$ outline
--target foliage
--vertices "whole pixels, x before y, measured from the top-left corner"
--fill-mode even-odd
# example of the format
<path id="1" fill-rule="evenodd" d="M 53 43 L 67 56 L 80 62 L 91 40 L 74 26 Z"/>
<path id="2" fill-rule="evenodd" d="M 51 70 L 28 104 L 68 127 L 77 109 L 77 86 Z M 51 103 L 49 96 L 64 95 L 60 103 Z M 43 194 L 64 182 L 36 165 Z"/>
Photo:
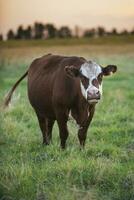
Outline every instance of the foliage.
<path id="1" fill-rule="evenodd" d="M 96 33 L 96 31 L 93 27 L 92 29 L 89 29 L 84 32 L 83 36 L 86 37 L 94 37 Z"/>
<path id="2" fill-rule="evenodd" d="M 35 39 L 39 39 L 43 38 L 44 25 L 41 23 L 37 23 L 37 21 L 34 25 L 34 37 Z"/>
<path id="3" fill-rule="evenodd" d="M 15 35 L 13 31 L 14 30 L 9 30 L 7 34 L 7 38 L 8 40 L 12 40 L 15 39 Z"/>
<path id="4" fill-rule="evenodd" d="M 101 37 L 105 35 L 106 33 L 105 28 L 104 27 L 100 27 L 100 25 L 97 29 L 97 33 L 99 37 Z"/>
<path id="5" fill-rule="evenodd" d="M 57 27 L 52 23 L 46 23 L 46 24 L 39 22 L 35 22 L 34 24 L 30 26 L 30 24 L 27 28 L 23 28 L 23 27 L 21 24 L 17 29 L 17 33 L 14 33 L 12 29 L 10 29 L 7 33 L 7 40 L 18 39 L 20 40 L 25 39 L 42 39 L 57 38 L 82 37 L 87 37 L 92 38 L 108 36 L 125 36 L 134 35 L 134 29 L 133 29 L 129 31 L 125 29 L 119 32 L 118 32 L 116 28 L 113 28 L 109 31 L 108 31 L 102 26 L 95 27 L 93 28 L 89 28 L 85 30 L 83 30 L 83 34 L 79 33 L 81 32 L 79 26 L 75 26 L 75 33 L 73 34 L 71 29 L 67 26 L 64 26 L 64 25 L 59 28 L 55 28 Z M 1 34 L 0 36 L 0 40 L 4 39 L 3 38 Z"/>
<path id="6" fill-rule="evenodd" d="M 71 31 L 67 26 L 63 26 L 59 29 L 58 34 L 58 36 L 61 38 L 68 38 L 72 36 Z"/>
<path id="7" fill-rule="evenodd" d="M 48 38 L 55 38 L 57 35 L 57 31 L 56 27 L 52 24 L 46 24 L 45 26 L 45 30 L 47 30 L 48 34 Z"/>
<path id="8" fill-rule="evenodd" d="M 0 41 L 4 40 L 3 39 L 3 35 L 1 33 L 0 35 Z"/>

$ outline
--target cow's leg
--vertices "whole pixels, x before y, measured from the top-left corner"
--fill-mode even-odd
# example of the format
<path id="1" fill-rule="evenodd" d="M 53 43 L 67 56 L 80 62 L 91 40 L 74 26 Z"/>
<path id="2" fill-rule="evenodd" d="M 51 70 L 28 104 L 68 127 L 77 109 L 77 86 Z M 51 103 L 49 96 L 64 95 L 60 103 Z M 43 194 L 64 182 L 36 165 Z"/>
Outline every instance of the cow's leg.
<path id="1" fill-rule="evenodd" d="M 36 112 L 39 123 L 40 128 L 42 133 L 43 139 L 43 144 L 44 144 L 48 145 L 49 143 L 49 141 L 47 133 L 47 127 L 48 129 L 47 125 L 48 127 L 48 122 L 47 118 L 43 115 L 40 114 Z"/>
<path id="2" fill-rule="evenodd" d="M 85 144 L 85 142 L 87 135 L 87 131 L 89 126 L 91 122 L 95 111 L 95 107 L 91 107 L 93 108 L 90 110 L 90 113 L 85 123 L 81 123 L 78 131 L 78 136 L 81 147 L 83 148 Z"/>
<path id="3" fill-rule="evenodd" d="M 66 145 L 66 141 L 68 137 L 68 133 L 69 135 L 67 127 L 67 122 L 63 120 L 58 120 L 60 119 L 57 120 L 59 128 L 60 140 L 61 141 L 60 144 L 62 149 L 65 149 Z"/>
<path id="4" fill-rule="evenodd" d="M 48 132 L 47 133 L 49 141 L 53 140 L 52 139 L 52 130 L 54 123 L 55 120 L 49 119 L 48 120 L 48 125 L 47 123 L 48 127 L 48 131 L 47 129 Z"/>
<path id="5" fill-rule="evenodd" d="M 60 140 L 61 142 L 60 144 L 62 149 L 65 149 L 66 145 L 66 141 L 68 137 L 69 134 L 67 126 L 68 115 L 68 111 L 66 111 L 59 109 L 61 110 L 56 110 L 56 117 L 59 129 Z"/>
<path id="6" fill-rule="evenodd" d="M 88 127 L 80 127 L 78 132 L 78 136 L 81 147 L 84 147 L 86 138 L 87 136 L 87 131 Z"/>

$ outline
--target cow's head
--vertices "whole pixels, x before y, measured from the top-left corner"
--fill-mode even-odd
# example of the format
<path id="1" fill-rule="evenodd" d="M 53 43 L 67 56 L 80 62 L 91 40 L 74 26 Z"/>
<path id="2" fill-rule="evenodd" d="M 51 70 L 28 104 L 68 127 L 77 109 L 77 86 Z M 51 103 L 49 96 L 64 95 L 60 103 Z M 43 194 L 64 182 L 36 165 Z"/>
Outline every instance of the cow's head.
<path id="1" fill-rule="evenodd" d="M 80 79 L 80 86 L 82 94 L 87 101 L 91 104 L 96 103 L 101 99 L 102 93 L 102 82 L 103 76 L 106 76 L 111 75 L 111 74 L 116 72 L 117 71 L 117 67 L 114 65 L 109 65 L 105 67 L 102 67 L 96 63 L 92 61 L 90 61 L 81 65 L 80 69 L 79 69 L 74 66 L 67 66 L 66 65 L 65 70 L 69 76 L 74 77 L 79 77 Z"/>

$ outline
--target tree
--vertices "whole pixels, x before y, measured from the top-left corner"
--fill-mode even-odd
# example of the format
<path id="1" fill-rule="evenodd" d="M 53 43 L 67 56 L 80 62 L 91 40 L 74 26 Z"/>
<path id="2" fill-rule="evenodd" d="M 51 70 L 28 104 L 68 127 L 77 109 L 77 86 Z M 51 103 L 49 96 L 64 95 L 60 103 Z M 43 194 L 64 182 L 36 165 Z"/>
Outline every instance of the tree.
<path id="1" fill-rule="evenodd" d="M 4 40 L 3 39 L 3 35 L 1 33 L 0 35 L 0 41 Z"/>
<path id="2" fill-rule="evenodd" d="M 97 29 L 97 33 L 99 37 L 101 37 L 105 35 L 106 34 L 105 29 L 104 27 L 98 27 Z"/>
<path id="3" fill-rule="evenodd" d="M 128 35 L 130 33 L 125 29 L 121 31 L 120 34 L 121 35 Z"/>
<path id="4" fill-rule="evenodd" d="M 13 31 L 13 30 L 10 29 L 7 34 L 7 39 L 10 40 L 15 39 L 15 35 Z"/>
<path id="5" fill-rule="evenodd" d="M 41 23 L 36 22 L 34 25 L 34 30 L 35 36 L 34 37 L 35 39 L 39 39 L 43 38 L 44 27 L 45 26 Z"/>
<path id="6" fill-rule="evenodd" d="M 79 34 L 80 30 L 79 26 L 76 25 L 74 30 L 75 34 L 75 37 L 78 38 L 79 38 Z"/>
<path id="7" fill-rule="evenodd" d="M 72 34 L 70 29 L 68 29 L 70 28 L 66 26 L 62 26 L 58 31 L 58 37 L 63 38 L 67 38 L 72 37 Z"/>
<path id="8" fill-rule="evenodd" d="M 114 28 L 110 31 L 108 31 L 107 30 L 106 35 L 111 36 L 119 35 L 118 34 L 117 30 L 118 29 Z"/>
<path id="9" fill-rule="evenodd" d="M 57 31 L 56 27 L 52 24 L 47 24 L 45 25 L 45 29 L 48 33 L 48 37 L 50 38 L 53 38 L 57 36 Z"/>
<path id="10" fill-rule="evenodd" d="M 134 35 L 134 28 L 133 28 L 130 33 L 132 35 Z"/>
<path id="11" fill-rule="evenodd" d="M 117 35 L 118 33 L 116 28 L 113 28 L 111 31 L 112 36 L 113 35 Z"/>
<path id="12" fill-rule="evenodd" d="M 96 32 L 94 28 L 90 29 L 89 29 L 84 32 L 83 36 L 86 37 L 94 37 Z"/>
<path id="13" fill-rule="evenodd" d="M 32 30 L 31 26 L 28 26 L 24 31 L 25 39 L 32 39 Z"/>
<path id="14" fill-rule="evenodd" d="M 25 35 L 24 30 L 22 25 L 20 25 L 17 30 L 17 33 L 15 38 L 18 39 L 25 39 Z"/>

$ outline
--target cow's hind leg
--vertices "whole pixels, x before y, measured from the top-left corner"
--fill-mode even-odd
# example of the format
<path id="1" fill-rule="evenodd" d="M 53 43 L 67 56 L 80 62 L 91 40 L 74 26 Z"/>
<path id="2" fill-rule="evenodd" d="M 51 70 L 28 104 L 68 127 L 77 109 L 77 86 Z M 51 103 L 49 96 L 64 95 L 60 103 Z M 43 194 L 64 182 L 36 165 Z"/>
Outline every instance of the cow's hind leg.
<path id="1" fill-rule="evenodd" d="M 52 139 L 52 130 L 54 123 L 55 120 L 49 119 L 48 118 L 48 122 L 47 127 L 48 125 L 47 129 L 47 133 L 49 141 L 53 140 Z"/>
<path id="2" fill-rule="evenodd" d="M 63 110 L 58 110 L 56 113 L 56 117 L 59 129 L 60 140 L 61 142 L 60 144 L 62 149 L 65 149 L 66 145 L 66 141 L 68 137 L 69 132 L 68 134 L 67 124 L 68 116 L 68 112 Z"/>
<path id="3" fill-rule="evenodd" d="M 43 144 L 49 145 L 47 144 L 49 144 L 49 140 L 47 132 L 47 126 L 48 122 L 47 118 L 43 115 L 40 114 L 36 112 L 39 123 L 40 128 L 42 133 L 43 139 Z"/>

